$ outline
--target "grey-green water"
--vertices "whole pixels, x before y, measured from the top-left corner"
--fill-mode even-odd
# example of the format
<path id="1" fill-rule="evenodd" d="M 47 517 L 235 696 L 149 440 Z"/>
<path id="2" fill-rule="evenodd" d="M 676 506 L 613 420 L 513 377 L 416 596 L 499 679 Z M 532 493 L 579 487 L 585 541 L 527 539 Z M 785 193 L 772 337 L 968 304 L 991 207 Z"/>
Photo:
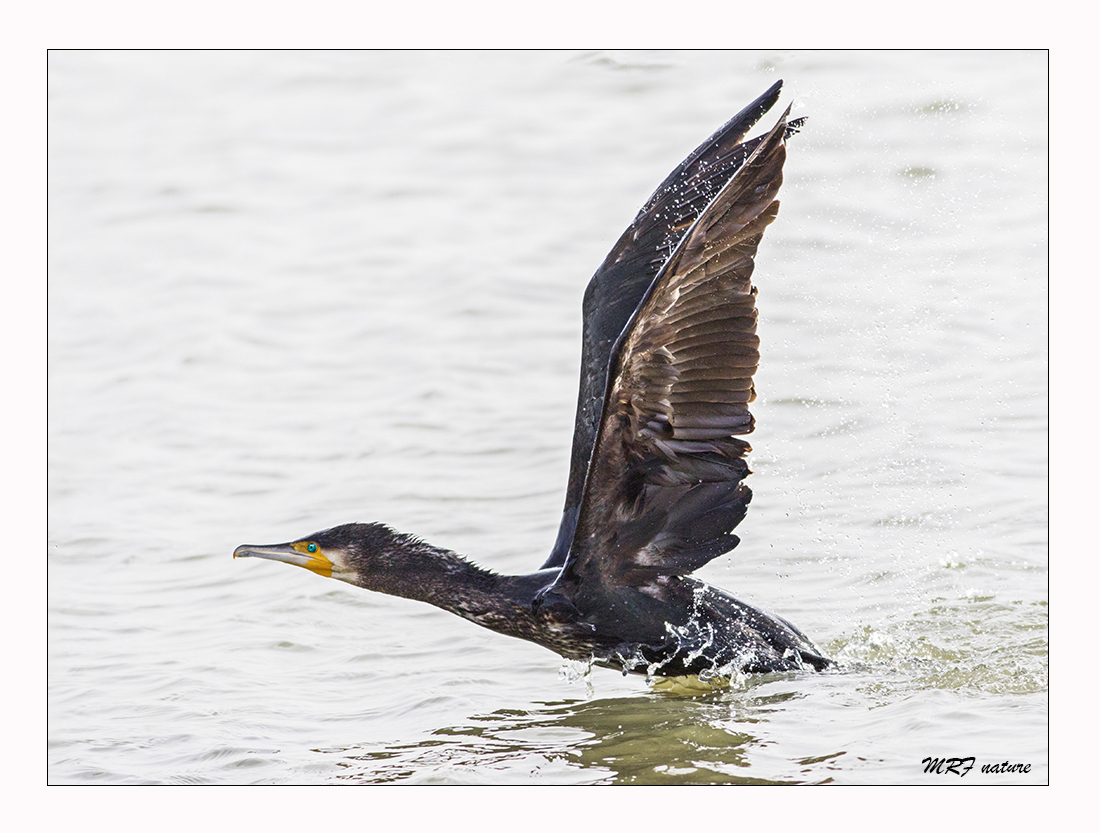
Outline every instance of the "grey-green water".
<path id="1" fill-rule="evenodd" d="M 50 53 L 49 498 L 49 780 L 54 783 L 1044 783 L 1047 779 L 1047 67 L 1044 53 L 55 53 Z M 708 698 L 669 697 L 604 669 L 571 683 L 556 656 L 411 602 L 371 594 L 280 565 L 230 559 L 239 542 L 286 540 L 339 522 L 379 519 L 507 573 L 534 569 L 551 546 L 565 486 L 579 355 L 580 298 L 587 279 L 648 194 L 692 147 L 780 76 L 807 128 L 791 141 L 780 216 L 763 242 L 756 272 L 764 352 L 751 460 L 755 497 L 737 550 L 701 571 L 706 579 L 792 620 L 841 663 L 834 673 L 757 677 Z M 964 777 L 924 774 L 924 757 L 975 756 L 978 767 Z M 1029 774 L 981 774 L 982 763 L 1029 763 Z"/>

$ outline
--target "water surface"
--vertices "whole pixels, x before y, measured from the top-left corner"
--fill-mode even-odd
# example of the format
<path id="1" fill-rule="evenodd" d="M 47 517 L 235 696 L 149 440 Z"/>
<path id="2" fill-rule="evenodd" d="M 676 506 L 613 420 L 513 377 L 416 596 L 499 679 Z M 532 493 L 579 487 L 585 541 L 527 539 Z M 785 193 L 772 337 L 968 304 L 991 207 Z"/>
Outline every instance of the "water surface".
<path id="1" fill-rule="evenodd" d="M 1047 66 L 1044 53 L 50 53 L 49 508 L 49 780 L 54 783 L 1044 783 L 1047 779 Z M 283 566 L 230 558 L 237 543 L 291 539 L 340 522 L 382 520 L 505 573 L 535 569 L 552 545 L 565 488 L 579 355 L 580 299 L 588 277 L 653 188 L 696 144 L 780 76 L 807 128 L 791 141 L 780 216 L 763 241 L 756 271 L 763 342 L 750 482 L 756 494 L 736 551 L 703 569 L 704 578 L 792 620 L 840 663 L 833 673 L 751 677 L 709 697 L 671 697 L 604 669 L 575 680 L 555 655 L 405 600 L 378 596 Z M 925 756 L 975 756 L 978 766 L 963 778 L 923 773 Z M 1029 763 L 1029 774 L 981 774 L 981 763 Z"/>

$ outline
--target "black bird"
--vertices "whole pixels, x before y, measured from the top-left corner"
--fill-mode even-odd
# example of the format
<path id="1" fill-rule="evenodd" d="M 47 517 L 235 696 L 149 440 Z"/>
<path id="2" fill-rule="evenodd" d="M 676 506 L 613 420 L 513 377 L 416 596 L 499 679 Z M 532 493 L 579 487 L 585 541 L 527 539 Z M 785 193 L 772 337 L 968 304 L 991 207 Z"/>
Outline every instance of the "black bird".
<path id="1" fill-rule="evenodd" d="M 478 567 L 458 555 L 377 523 L 341 525 L 285 544 L 238 547 L 234 554 L 282 561 L 371 590 L 427 602 L 492 630 L 538 643 L 568 658 L 658 677 L 727 677 L 736 673 L 822 669 L 831 663 L 798 628 L 689 575 L 740 542 L 732 531 L 744 517 L 752 495 L 746 484 L 748 443 L 734 437 L 752 432 L 753 376 L 759 360 L 753 273 L 755 252 L 765 229 L 776 217 L 787 140 L 805 120 L 788 120 L 789 108 L 767 134 L 742 142 L 744 135 L 779 98 L 780 80 L 691 153 L 656 190 L 597 270 L 585 292 L 580 388 L 565 509 L 554 548 L 539 572 L 505 577 Z"/>

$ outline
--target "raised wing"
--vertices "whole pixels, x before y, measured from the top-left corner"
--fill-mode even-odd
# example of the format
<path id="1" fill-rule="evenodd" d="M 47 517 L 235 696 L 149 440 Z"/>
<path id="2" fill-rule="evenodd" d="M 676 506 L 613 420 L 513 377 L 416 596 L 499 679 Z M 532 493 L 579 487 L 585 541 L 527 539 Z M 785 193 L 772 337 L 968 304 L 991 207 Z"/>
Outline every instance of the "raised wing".
<path id="1" fill-rule="evenodd" d="M 743 458 L 750 446 L 732 435 L 751 433 L 754 421 L 747 406 L 755 397 L 752 379 L 759 360 L 754 288 L 751 284 L 755 253 L 764 231 L 777 215 L 787 128 L 786 112 L 693 224 L 665 264 L 613 350 L 610 361 L 610 379 L 570 551 L 552 593 L 575 600 L 581 583 L 589 587 L 651 584 L 662 576 L 687 574 L 735 546 L 739 540 L 732 532 L 744 515 L 752 493 L 741 481 L 750 473 Z"/>
<path id="2" fill-rule="evenodd" d="M 757 147 L 763 136 L 741 143 L 744 134 L 776 103 L 782 84 L 780 80 L 693 151 L 655 191 L 604 260 L 586 288 L 583 305 L 583 346 L 580 383 L 569 479 L 563 515 L 554 549 L 542 568 L 562 566 L 571 545 L 588 468 L 603 406 L 612 349 L 668 258 L 707 205 Z M 793 120 L 786 129 L 792 133 L 802 120 Z"/>

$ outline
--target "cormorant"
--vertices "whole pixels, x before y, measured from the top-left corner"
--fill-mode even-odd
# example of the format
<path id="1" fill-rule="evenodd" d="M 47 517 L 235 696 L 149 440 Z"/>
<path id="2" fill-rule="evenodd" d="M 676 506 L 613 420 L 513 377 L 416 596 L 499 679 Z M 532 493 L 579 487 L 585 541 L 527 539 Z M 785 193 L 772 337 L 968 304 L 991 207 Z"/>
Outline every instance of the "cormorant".
<path id="1" fill-rule="evenodd" d="M 748 444 L 735 436 L 752 432 L 753 376 L 759 360 L 753 273 L 755 252 L 765 229 L 776 217 L 787 140 L 805 119 L 788 120 L 789 108 L 767 134 L 742 142 L 744 135 L 779 98 L 780 80 L 693 151 L 654 192 L 591 279 L 583 299 L 583 346 L 579 396 L 565 506 L 556 544 L 540 571 L 509 577 L 484 570 L 454 553 L 376 523 L 340 525 L 285 544 L 237 547 L 233 557 L 251 556 L 286 562 L 371 590 L 427 602 L 492 630 L 538 643 L 568 658 L 659 677 L 727 677 L 736 673 L 822 669 L 831 663 L 798 628 L 691 576 L 692 572 L 740 543 L 732 531 L 744 517 L 752 494 L 746 485 Z"/>

